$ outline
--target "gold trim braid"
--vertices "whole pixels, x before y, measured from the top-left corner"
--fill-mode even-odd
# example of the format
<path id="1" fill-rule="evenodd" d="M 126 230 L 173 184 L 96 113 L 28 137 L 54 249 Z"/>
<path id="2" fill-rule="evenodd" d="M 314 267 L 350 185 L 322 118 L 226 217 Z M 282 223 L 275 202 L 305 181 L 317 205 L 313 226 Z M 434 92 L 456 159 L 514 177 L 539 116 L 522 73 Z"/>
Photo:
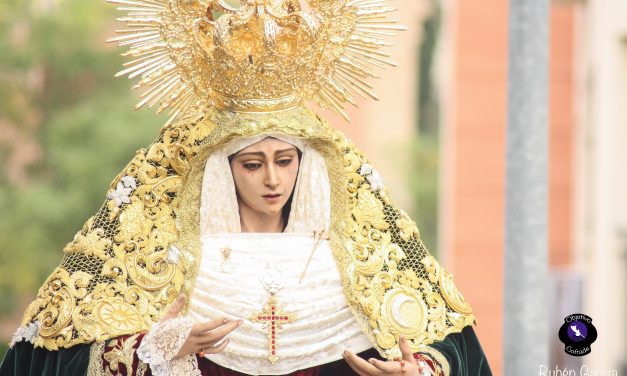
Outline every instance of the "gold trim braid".
<path id="1" fill-rule="evenodd" d="M 90 347 L 89 363 L 88 364 L 87 376 L 106 376 L 104 369 L 104 363 L 102 358 L 104 354 L 105 348 L 105 342 L 94 342 Z"/>

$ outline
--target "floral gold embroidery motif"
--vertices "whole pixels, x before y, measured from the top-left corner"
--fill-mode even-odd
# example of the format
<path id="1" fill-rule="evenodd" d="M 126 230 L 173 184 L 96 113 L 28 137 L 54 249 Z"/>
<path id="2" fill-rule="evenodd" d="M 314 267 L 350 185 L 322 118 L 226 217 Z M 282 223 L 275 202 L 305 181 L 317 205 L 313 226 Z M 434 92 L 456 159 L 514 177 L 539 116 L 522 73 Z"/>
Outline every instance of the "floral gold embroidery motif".
<path id="1" fill-rule="evenodd" d="M 104 353 L 104 358 L 109 364 L 109 370 L 112 371 L 111 375 L 116 375 L 121 374 L 120 366 L 124 366 L 124 370 L 127 375 L 133 374 L 133 362 L 135 354 L 138 334 L 124 339 L 115 339 L 115 344 L 110 351 Z M 143 373 L 137 372 L 136 375 L 142 375 Z"/>
<path id="2" fill-rule="evenodd" d="M 46 282 L 24 316 L 23 325 L 33 321 L 41 321 L 42 329 L 34 344 L 51 349 L 104 340 L 148 330 L 162 315 L 165 307 L 182 292 L 188 296 L 193 288 L 200 255 L 199 226 L 200 191 L 206 158 L 212 151 L 236 138 L 265 134 L 279 133 L 305 138 L 324 157 L 332 187 L 331 197 L 332 213 L 329 240 L 341 275 L 346 297 L 360 325 L 382 355 L 390 359 L 399 355 L 398 335 L 405 335 L 414 351 L 474 323 L 473 312 L 455 286 L 451 277 L 429 253 L 420 240 L 415 223 L 393 203 L 384 186 L 374 191 L 359 169 L 369 162 L 342 133 L 330 129 L 326 123 L 305 107 L 294 110 L 267 114 L 239 114 L 209 110 L 202 120 L 191 119 L 164 128 L 158 140 L 146 150 L 141 150 L 112 184 L 113 189 L 123 177 L 130 176 L 138 181 L 129 202 L 116 206 L 110 198 L 81 231 L 82 236 L 101 228 L 90 247 L 105 247 L 105 260 L 94 256 L 94 251 L 80 248 L 65 253 L 61 265 Z M 128 325 L 108 325 L 106 319 L 114 312 L 122 312 L 130 318 Z"/>

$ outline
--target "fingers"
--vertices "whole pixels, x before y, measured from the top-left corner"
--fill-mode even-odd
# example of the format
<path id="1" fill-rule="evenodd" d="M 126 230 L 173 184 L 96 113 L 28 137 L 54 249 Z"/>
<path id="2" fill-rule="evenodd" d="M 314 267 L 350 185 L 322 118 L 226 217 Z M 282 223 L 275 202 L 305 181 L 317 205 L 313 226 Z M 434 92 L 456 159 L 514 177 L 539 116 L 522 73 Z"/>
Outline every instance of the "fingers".
<path id="1" fill-rule="evenodd" d="M 423 361 L 420 361 L 418 364 L 418 370 L 420 375 L 433 375 L 431 371 L 431 369 L 428 364 Z M 428 371 L 428 373 L 424 372 L 427 371 Z"/>
<path id="2" fill-rule="evenodd" d="M 195 324 L 192 328 L 191 335 L 199 335 L 206 332 L 217 328 L 221 326 L 230 322 L 232 320 L 225 318 L 220 318 L 215 320 L 203 323 Z"/>
<path id="3" fill-rule="evenodd" d="M 401 372 L 402 368 L 400 362 L 394 361 L 382 361 L 375 358 L 372 358 L 367 361 L 374 366 L 379 370 L 384 373 L 391 374 L 396 374 Z"/>
<path id="4" fill-rule="evenodd" d="M 214 329 L 198 335 L 199 342 L 205 342 L 218 341 L 234 330 L 241 325 L 242 321 L 240 320 L 233 320 Z"/>
<path id="5" fill-rule="evenodd" d="M 383 373 L 373 365 L 349 351 L 345 351 L 343 354 L 344 359 L 351 368 L 361 376 L 367 376 L 380 375 Z"/>
<path id="6" fill-rule="evenodd" d="M 195 343 L 200 344 L 205 344 L 212 345 L 220 341 L 227 335 L 234 330 L 241 324 L 242 320 L 235 320 L 221 325 L 214 329 L 200 333 L 195 336 Z"/>
<path id="7" fill-rule="evenodd" d="M 178 355 L 176 356 L 182 356 L 188 354 L 210 354 L 218 353 L 224 350 L 230 341 L 224 337 L 240 325 L 242 320 L 229 321 L 224 325 L 225 319 L 219 319 L 211 322 L 196 324 L 192 327 L 192 331 L 186 340 Z"/>
<path id="8" fill-rule="evenodd" d="M 180 294 L 177 298 L 171 305 L 166 313 L 163 317 L 161 321 L 163 322 L 172 319 L 176 318 L 183 308 L 184 307 L 185 299 L 184 295 Z"/>
<path id="9" fill-rule="evenodd" d="M 399 338 L 399 348 L 401 352 L 402 356 L 404 360 L 410 362 L 414 362 L 414 355 L 410 348 L 409 344 L 405 338 L 401 335 Z"/>
<path id="10" fill-rule="evenodd" d="M 225 337 L 220 337 L 222 338 L 214 339 L 216 340 L 210 339 L 205 341 L 201 341 L 197 342 L 196 346 L 202 348 L 207 348 L 212 347 L 218 345 L 221 341 L 225 339 Z"/>
<path id="11" fill-rule="evenodd" d="M 205 347 L 203 349 L 204 354 L 214 354 L 222 352 L 226 347 L 229 343 L 229 339 L 226 339 L 219 344 L 217 346 Z"/>

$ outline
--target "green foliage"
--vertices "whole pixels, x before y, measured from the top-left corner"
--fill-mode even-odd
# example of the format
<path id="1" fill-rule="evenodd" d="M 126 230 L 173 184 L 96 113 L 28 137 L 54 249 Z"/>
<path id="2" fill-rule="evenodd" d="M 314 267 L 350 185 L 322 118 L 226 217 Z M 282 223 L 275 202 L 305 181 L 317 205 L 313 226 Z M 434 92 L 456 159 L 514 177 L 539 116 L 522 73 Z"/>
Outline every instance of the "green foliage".
<path id="1" fill-rule="evenodd" d="M 22 308 L 18 303 L 25 297 L 32 297 L 43 281 L 61 259 L 64 246 L 104 201 L 110 182 L 132 157 L 138 148 L 146 146 L 157 136 L 158 128 L 164 121 L 148 111 L 134 112 L 130 110 L 136 99 L 129 91 L 131 85 L 125 80 L 114 80 L 113 73 L 121 66 L 120 49 L 105 44 L 103 39 L 113 35 L 112 29 L 116 11 L 103 1 L 66 0 L 53 2 L 57 7 L 45 12 L 35 10 L 30 2 L 14 1 L 2 2 L 0 9 L 0 83 L 0 103 L 0 125 L 5 124 L 35 144 L 42 152 L 42 156 L 26 170 L 27 184 L 16 184 L 8 178 L 8 169 L 12 168 L 9 155 L 22 152 L 23 138 L 0 144 L 0 277 L 0 319 L 20 315 Z M 4 352 L 0 347 L 0 360 Z"/>
<path id="2" fill-rule="evenodd" d="M 414 218 L 416 219 L 421 236 L 427 247 L 434 255 L 438 251 L 439 205 L 439 139 L 440 117 L 440 105 L 433 76 L 436 52 L 442 20 L 442 9 L 439 0 L 430 0 L 433 7 L 432 13 L 423 25 L 423 37 L 419 52 L 420 61 L 418 75 L 419 96 L 417 97 L 418 119 L 418 131 L 419 135 L 412 145 L 413 161 L 413 171 L 419 172 L 411 178 L 411 189 L 416 201 Z"/>
<path id="3" fill-rule="evenodd" d="M 418 127 L 421 133 L 437 134 L 440 120 L 440 107 L 437 90 L 434 81 L 435 60 L 437 44 L 442 21 L 442 8 L 439 0 L 430 0 L 434 9 L 428 19 L 426 19 L 423 25 L 423 39 L 420 47 L 418 79 L 419 93 L 417 100 L 419 115 Z"/>
<path id="4" fill-rule="evenodd" d="M 437 135 L 427 133 L 421 135 L 413 141 L 411 151 L 411 158 L 412 164 L 409 170 L 415 172 L 409 180 L 412 193 L 415 200 L 414 212 L 412 218 L 416 221 L 423 241 L 432 254 L 437 255 L 438 247 L 438 235 L 439 207 L 438 203 L 439 179 L 439 141 Z"/>
<path id="5" fill-rule="evenodd" d="M 8 350 L 8 344 L 3 342 L 0 342 L 0 359 L 3 359 L 4 357 L 4 356 Z"/>

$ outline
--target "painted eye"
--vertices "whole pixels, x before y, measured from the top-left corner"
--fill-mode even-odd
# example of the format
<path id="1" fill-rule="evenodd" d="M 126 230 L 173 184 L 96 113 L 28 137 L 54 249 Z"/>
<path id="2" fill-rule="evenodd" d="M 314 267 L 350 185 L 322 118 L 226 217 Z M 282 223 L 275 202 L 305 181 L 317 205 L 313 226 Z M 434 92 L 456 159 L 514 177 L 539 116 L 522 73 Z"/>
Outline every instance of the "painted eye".
<path id="1" fill-rule="evenodd" d="M 288 166 L 292 161 L 292 159 L 284 159 L 282 160 L 278 160 L 277 163 L 280 166 Z"/>
<path id="2" fill-rule="evenodd" d="M 243 164 L 244 168 L 245 168 L 249 170 L 255 170 L 261 167 L 261 164 L 257 163 L 245 163 Z"/>

